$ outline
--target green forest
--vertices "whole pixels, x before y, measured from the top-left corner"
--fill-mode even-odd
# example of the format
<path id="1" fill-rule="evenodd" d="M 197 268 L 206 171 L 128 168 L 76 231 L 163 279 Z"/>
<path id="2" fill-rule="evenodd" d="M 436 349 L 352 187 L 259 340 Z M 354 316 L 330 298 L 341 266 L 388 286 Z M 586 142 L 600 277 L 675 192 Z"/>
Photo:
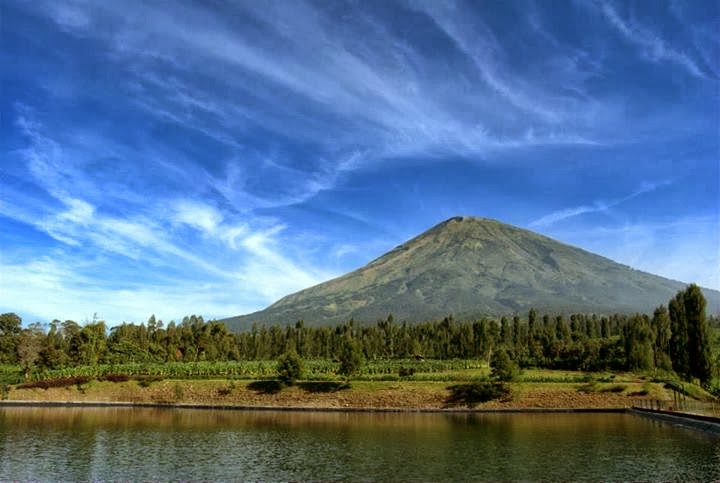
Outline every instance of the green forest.
<path id="1" fill-rule="evenodd" d="M 335 327 L 306 327 L 302 320 L 285 326 L 257 327 L 242 333 L 231 333 L 221 322 L 204 320 L 196 315 L 187 316 L 179 323 L 164 323 L 153 316 L 145 323 L 126 323 L 110 328 L 101 319 L 80 324 L 71 320 L 54 320 L 47 326 L 35 323 L 23 328 L 21 318 L 13 313 L 0 314 L 0 363 L 5 374 L 14 373 L 24 380 L 37 380 L 54 371 L 70 368 L 103 366 L 111 373 L 119 365 L 159 364 L 174 368 L 187 363 L 274 361 L 290 351 L 304 360 L 339 362 L 348 343 L 358 349 L 366 361 L 419 360 L 476 360 L 491 366 L 494 358 L 508 356 L 519 368 L 541 368 L 586 371 L 617 371 L 652 372 L 696 382 L 717 393 L 720 356 L 718 349 L 718 318 L 706 316 L 706 303 L 699 286 L 691 285 L 651 314 L 599 316 L 586 314 L 562 315 L 540 314 L 531 309 L 526 315 L 458 322 L 451 315 L 439 321 L 414 324 L 394 321 L 392 315 L 371 325 L 358 324 L 351 320 Z"/>

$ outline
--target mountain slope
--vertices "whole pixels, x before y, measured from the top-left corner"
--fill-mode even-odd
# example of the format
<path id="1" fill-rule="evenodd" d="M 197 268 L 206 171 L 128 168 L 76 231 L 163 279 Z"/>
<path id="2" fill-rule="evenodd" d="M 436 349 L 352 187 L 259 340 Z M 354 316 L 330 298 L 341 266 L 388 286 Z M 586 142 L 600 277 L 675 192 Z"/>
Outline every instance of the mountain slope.
<path id="1" fill-rule="evenodd" d="M 602 257 L 532 232 L 492 220 L 470 217 L 456 217 L 443 222 L 359 269 L 337 278 L 287 296 L 262 311 L 223 320 L 233 330 L 243 330 L 255 322 L 262 324 L 288 324 L 301 319 L 311 326 L 340 323 L 353 318 L 357 321 L 373 322 L 392 313 L 396 320 L 424 321 L 441 318 L 451 313 L 460 318 L 484 315 L 504 315 L 527 311 L 531 307 L 550 313 L 615 313 L 650 312 L 657 306 L 665 303 L 686 284 L 635 270 Z M 720 292 L 704 289 L 709 308 L 714 314 L 720 306 Z"/>

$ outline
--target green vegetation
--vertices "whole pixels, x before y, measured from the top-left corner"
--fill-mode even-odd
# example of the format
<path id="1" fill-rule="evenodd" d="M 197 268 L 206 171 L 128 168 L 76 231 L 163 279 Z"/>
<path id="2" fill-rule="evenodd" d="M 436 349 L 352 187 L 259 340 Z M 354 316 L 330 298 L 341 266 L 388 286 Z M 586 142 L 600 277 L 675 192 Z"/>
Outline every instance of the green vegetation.
<path id="1" fill-rule="evenodd" d="M 491 374 L 492 378 L 498 381 L 505 382 L 511 381 L 516 378 L 518 372 L 518 368 L 514 361 L 513 362 L 505 349 L 499 349 L 493 358 L 491 364 Z"/>
<path id="2" fill-rule="evenodd" d="M 648 374 L 662 381 L 680 377 L 688 381 L 697 381 L 710 391 L 718 392 L 718 342 L 716 318 L 707 318 L 701 292 L 693 284 L 670 301 L 669 311 L 660 306 L 651 318 L 645 315 L 600 317 L 576 313 L 567 318 L 530 311 L 524 320 L 520 317 L 459 322 L 450 316 L 436 322 L 413 325 L 395 323 L 391 315 L 374 325 L 359 326 L 352 321 L 335 327 L 307 328 L 302 321 L 288 327 L 256 327 L 242 334 L 231 334 L 222 323 L 191 315 L 178 324 L 171 322 L 166 326 L 152 316 L 146 324 L 123 324 L 107 331 L 104 321 L 95 320 L 82 326 L 73 321 L 53 321 L 47 330 L 35 324 L 23 329 L 20 318 L 13 314 L 0 315 L 0 382 L 4 398 L 9 384 L 74 377 L 105 378 L 118 377 L 172 379 L 239 379 L 266 380 L 278 378 L 289 385 L 297 380 L 335 382 L 339 380 L 392 381 L 527 381 L 533 377 L 566 378 L 567 382 L 582 382 L 582 372 L 633 371 Z"/>
<path id="3" fill-rule="evenodd" d="M 294 350 L 291 350 L 280 356 L 277 363 L 277 368 L 278 378 L 284 383 L 291 386 L 296 380 L 301 378 L 303 372 L 302 361 L 298 355 Z"/>
<path id="4" fill-rule="evenodd" d="M 343 376 L 348 380 L 360 372 L 361 368 L 365 361 L 362 351 L 356 341 L 348 337 L 344 342 L 344 343 L 340 353 L 340 361 L 339 374 Z"/>
<path id="5" fill-rule="evenodd" d="M 480 403 L 482 403 L 497 399 L 508 399 L 512 393 L 506 384 L 499 382 L 475 382 L 472 383 L 452 385 L 447 388 L 450 392 L 446 402 L 448 406 L 464 405 L 468 407 L 473 407 Z"/>

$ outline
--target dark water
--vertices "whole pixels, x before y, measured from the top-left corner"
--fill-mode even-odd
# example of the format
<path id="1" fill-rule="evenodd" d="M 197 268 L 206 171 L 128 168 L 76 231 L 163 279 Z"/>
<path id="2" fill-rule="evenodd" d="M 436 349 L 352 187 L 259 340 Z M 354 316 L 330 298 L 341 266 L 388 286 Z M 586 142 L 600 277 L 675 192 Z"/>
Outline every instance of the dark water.
<path id="1" fill-rule="evenodd" d="M 0 408 L 0 480 L 86 481 L 91 480 L 246 480 L 458 481 L 481 480 L 720 480 L 720 439 L 708 434 L 628 414 L 386 414 L 218 411 L 200 410 L 107 408 Z"/>

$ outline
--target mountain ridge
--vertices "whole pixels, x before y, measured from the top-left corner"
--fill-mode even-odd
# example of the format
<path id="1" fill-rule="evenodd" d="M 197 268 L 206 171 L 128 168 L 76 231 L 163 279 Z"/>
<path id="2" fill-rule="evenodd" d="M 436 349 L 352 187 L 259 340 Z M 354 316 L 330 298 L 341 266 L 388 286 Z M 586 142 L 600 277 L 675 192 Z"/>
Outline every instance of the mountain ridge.
<path id="1" fill-rule="evenodd" d="M 392 313 L 396 320 L 419 322 L 441 318 L 451 313 L 460 318 L 508 315 L 533 309 L 549 313 L 620 313 L 651 312 L 657 305 L 664 304 L 687 284 L 637 270 L 609 259 L 531 231 L 486 218 L 455 216 L 434 226 L 359 268 L 333 279 L 283 297 L 263 310 L 222 320 L 233 330 L 245 330 L 252 324 L 286 324 L 301 320 L 312 326 L 336 324 L 352 319 L 361 322 L 373 322 Z M 720 309 L 720 292 L 704 288 L 710 314 Z"/>

